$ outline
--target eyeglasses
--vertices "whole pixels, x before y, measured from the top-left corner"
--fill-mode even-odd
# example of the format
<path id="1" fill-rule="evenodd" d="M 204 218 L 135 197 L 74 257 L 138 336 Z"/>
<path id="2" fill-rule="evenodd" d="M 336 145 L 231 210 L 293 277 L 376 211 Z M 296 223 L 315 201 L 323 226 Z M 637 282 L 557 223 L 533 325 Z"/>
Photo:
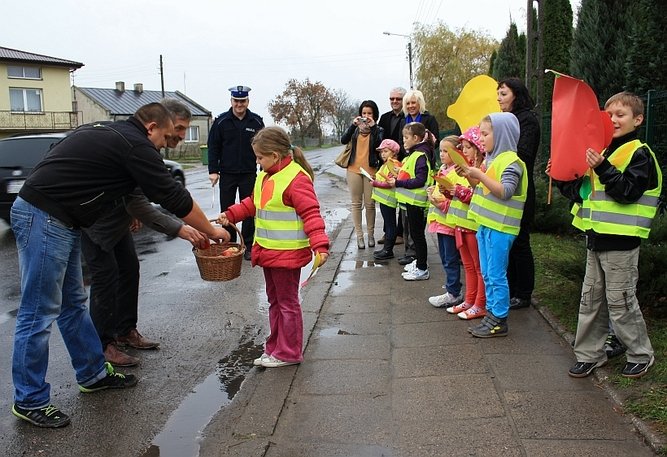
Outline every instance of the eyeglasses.
<path id="1" fill-rule="evenodd" d="M 402 98 L 396 97 L 390 97 L 390 99 L 389 97 L 390 101 L 402 101 Z"/>

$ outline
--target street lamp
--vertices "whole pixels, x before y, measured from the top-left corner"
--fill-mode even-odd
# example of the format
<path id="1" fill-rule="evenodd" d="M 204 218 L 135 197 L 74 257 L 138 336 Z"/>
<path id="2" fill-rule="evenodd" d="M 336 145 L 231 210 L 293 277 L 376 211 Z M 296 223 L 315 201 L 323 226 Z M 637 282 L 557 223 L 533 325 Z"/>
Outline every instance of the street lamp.
<path id="1" fill-rule="evenodd" d="M 408 51 L 409 69 L 409 74 L 410 88 L 413 89 L 413 81 L 412 58 L 412 47 L 411 36 L 409 35 L 395 33 L 387 32 L 386 31 L 382 33 L 389 36 L 391 35 L 404 37 L 409 39 L 407 47 Z"/>

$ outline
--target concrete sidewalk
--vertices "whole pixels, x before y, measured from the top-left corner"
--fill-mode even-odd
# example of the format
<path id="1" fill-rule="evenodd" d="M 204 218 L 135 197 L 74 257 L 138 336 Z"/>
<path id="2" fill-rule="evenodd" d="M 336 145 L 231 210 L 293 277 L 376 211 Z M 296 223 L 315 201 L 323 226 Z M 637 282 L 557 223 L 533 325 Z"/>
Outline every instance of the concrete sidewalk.
<path id="1" fill-rule="evenodd" d="M 206 430 L 206 444 L 200 449 L 200 456 L 328 457 L 333 456 L 395 457 L 454 456 L 653 456 L 652 450 L 643 443 L 630 418 L 616 412 L 606 392 L 595 383 L 595 378 L 573 379 L 566 374 L 574 360 L 571 348 L 533 307 L 510 313 L 508 337 L 477 340 L 466 332 L 470 323 L 429 305 L 428 296 L 441 294 L 444 277 L 434 237 L 428 237 L 431 280 L 410 282 L 401 279 L 402 267 L 394 260 L 379 264 L 372 261 L 372 249 L 358 250 L 348 221 L 333 244 L 333 256 L 308 286 L 303 298 L 307 344 L 302 365 L 275 369 L 259 369 L 246 379 L 237 407 L 226 412 L 225 418 Z"/>

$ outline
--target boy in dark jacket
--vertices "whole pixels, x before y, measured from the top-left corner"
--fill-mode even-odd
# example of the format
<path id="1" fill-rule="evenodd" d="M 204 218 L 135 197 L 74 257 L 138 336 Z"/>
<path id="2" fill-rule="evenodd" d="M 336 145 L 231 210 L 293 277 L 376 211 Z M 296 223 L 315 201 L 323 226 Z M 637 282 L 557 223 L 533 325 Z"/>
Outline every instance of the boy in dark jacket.
<path id="1" fill-rule="evenodd" d="M 648 146 L 638 141 L 636 130 L 643 121 L 643 102 L 634 94 L 623 92 L 611 97 L 605 104 L 605 111 L 610 115 L 614 128 L 613 138 L 609 147 L 600 153 L 591 149 L 586 150 L 586 160 L 594 173 L 577 180 L 556 183 L 562 194 L 575 202 L 572 210 L 574 226 L 587 233 L 587 260 L 585 277 L 583 282 L 574 350 L 578 362 L 568 371 L 571 377 L 585 377 L 608 361 L 604 346 L 610 321 L 617 338 L 627 347 L 627 362 L 622 371 L 623 377 L 636 378 L 643 376 L 654 363 L 654 354 L 636 295 L 636 286 L 638 278 L 638 258 L 641 239 L 648 237 L 651 221 L 655 215 L 662 184 L 661 172 L 655 156 Z"/>

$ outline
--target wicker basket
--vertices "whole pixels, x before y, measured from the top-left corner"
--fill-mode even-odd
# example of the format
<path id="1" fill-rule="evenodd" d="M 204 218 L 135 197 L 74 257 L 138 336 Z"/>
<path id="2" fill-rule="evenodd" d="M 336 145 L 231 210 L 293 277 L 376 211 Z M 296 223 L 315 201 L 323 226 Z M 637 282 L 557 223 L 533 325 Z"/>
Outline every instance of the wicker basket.
<path id="1" fill-rule="evenodd" d="M 236 225 L 231 225 L 236 231 L 241 244 L 228 242 L 217 244 L 211 244 L 209 248 L 201 249 L 194 247 L 193 251 L 199 270 L 202 279 L 208 281 L 226 281 L 234 279 L 240 276 L 244 253 L 246 249 L 242 236 Z M 238 253 L 228 256 L 222 255 L 223 251 L 231 247 L 235 247 L 239 249 Z"/>

